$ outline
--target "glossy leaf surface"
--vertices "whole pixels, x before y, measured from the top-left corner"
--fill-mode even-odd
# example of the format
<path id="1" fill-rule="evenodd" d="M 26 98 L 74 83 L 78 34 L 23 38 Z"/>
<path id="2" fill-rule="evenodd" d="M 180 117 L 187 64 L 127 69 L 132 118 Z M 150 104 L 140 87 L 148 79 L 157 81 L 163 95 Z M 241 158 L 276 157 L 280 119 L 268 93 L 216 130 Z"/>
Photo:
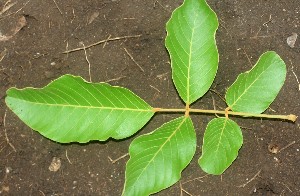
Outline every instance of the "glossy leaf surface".
<path id="1" fill-rule="evenodd" d="M 229 119 L 225 118 L 217 118 L 210 121 L 206 129 L 203 140 L 202 155 L 199 160 L 199 164 L 202 169 L 206 172 L 210 174 L 219 175 L 223 173 L 232 163 L 238 156 L 238 152 L 241 147 L 243 142 L 243 138 L 241 130 L 239 126 L 233 121 Z"/>
<path id="2" fill-rule="evenodd" d="M 166 123 L 152 133 L 138 137 L 131 144 L 129 149 L 130 159 L 127 163 L 125 185 L 123 195 L 135 195 L 142 196 L 155 193 L 172 185 L 177 182 L 180 178 L 182 170 L 190 163 L 195 152 L 196 146 L 196 137 L 192 122 L 190 117 L 181 117 Z"/>
<path id="3" fill-rule="evenodd" d="M 210 87 L 216 74 L 218 65 L 218 53 L 215 38 L 215 34 L 218 27 L 218 23 L 216 15 L 207 4 L 205 0 L 185 0 L 182 6 L 181 6 L 175 10 L 167 24 L 167 29 L 166 46 L 169 52 L 171 60 L 173 81 L 180 96 L 184 101 L 185 103 L 190 104 L 192 103 L 204 95 Z"/>
<path id="4" fill-rule="evenodd" d="M 265 111 L 274 100 L 279 92 L 284 83 L 286 75 L 286 66 L 284 62 L 279 55 L 272 51 L 263 54 L 260 58 L 255 66 L 251 70 L 244 73 L 240 74 L 235 82 L 228 89 L 226 95 L 226 102 L 230 108 L 234 111 L 238 112 L 261 113 Z"/>
<path id="5" fill-rule="evenodd" d="M 51 83 L 42 89 L 26 88 L 21 90 L 14 88 L 9 89 L 7 92 L 6 102 L 9 108 L 23 121 L 30 127 L 50 139 L 55 141 L 64 143 L 71 142 L 87 142 L 91 140 L 106 140 L 111 137 L 117 139 L 121 139 L 130 136 L 136 132 L 148 122 L 153 115 L 152 107 L 140 98 L 130 91 L 124 88 L 111 86 L 105 83 L 91 83 L 84 81 L 81 77 L 77 77 L 70 75 L 64 75 Z"/>

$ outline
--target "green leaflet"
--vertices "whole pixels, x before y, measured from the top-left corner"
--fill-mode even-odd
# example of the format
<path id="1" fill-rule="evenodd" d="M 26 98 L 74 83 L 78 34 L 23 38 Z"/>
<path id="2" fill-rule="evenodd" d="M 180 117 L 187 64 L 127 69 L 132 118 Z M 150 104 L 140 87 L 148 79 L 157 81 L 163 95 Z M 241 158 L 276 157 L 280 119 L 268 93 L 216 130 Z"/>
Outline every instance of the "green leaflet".
<path id="1" fill-rule="evenodd" d="M 202 155 L 199 160 L 199 164 L 202 169 L 206 172 L 210 174 L 219 175 L 223 173 L 232 163 L 236 158 L 238 156 L 238 152 L 241 147 L 243 142 L 243 138 L 241 130 L 239 126 L 233 121 L 227 118 L 218 118 L 211 120 L 207 126 L 204 136 L 203 140 Z"/>
<path id="2" fill-rule="evenodd" d="M 218 53 L 215 38 L 215 34 L 218 27 L 218 23 L 216 15 L 207 4 L 205 0 L 185 0 L 182 6 L 181 6 L 174 11 L 171 18 L 168 22 L 166 27 L 167 29 L 166 46 L 169 52 L 171 60 L 173 81 L 180 96 L 187 105 L 192 103 L 204 95 L 209 89 L 216 75 L 218 64 Z"/>
<path id="3" fill-rule="evenodd" d="M 42 89 L 27 88 L 20 90 L 12 88 L 7 91 L 7 96 L 5 100 L 9 108 L 23 121 L 30 127 L 39 132 L 44 136 L 55 141 L 63 143 L 74 142 L 87 142 L 91 140 L 106 140 L 110 137 L 117 139 L 125 138 L 135 133 L 148 122 L 154 113 L 151 106 L 127 89 L 119 87 L 114 87 L 104 83 L 88 83 L 81 78 L 70 75 L 64 75 L 51 83 Z"/>
<path id="4" fill-rule="evenodd" d="M 123 195 L 134 196 L 142 196 L 155 193 L 172 185 L 177 182 L 180 178 L 182 170 L 189 164 L 193 157 L 196 149 L 196 137 L 192 122 L 190 117 L 181 117 L 166 123 L 152 133 L 141 136 L 135 139 L 131 144 L 129 149 L 130 157 L 131 157 L 126 166 L 126 173 L 125 186 L 123 191 Z"/>
<path id="5" fill-rule="evenodd" d="M 271 51 L 263 54 L 260 58 L 257 63 L 250 71 L 240 74 L 235 82 L 228 89 L 226 95 L 226 102 L 230 108 L 234 111 L 238 112 L 261 113 L 266 110 L 276 97 L 284 83 L 286 75 L 286 66 L 284 62 L 276 52 Z"/>

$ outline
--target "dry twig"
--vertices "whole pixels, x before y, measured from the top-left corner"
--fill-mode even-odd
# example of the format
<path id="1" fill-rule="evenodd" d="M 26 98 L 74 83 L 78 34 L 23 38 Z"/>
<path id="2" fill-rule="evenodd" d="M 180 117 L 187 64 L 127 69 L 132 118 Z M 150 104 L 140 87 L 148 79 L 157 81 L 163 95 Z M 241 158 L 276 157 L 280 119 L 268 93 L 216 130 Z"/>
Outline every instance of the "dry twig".
<path id="1" fill-rule="evenodd" d="M 124 49 L 127 54 L 135 64 L 139 67 L 142 72 L 144 72 L 144 70 L 135 60 L 132 55 L 128 52 L 126 48 L 124 48 Z"/>
<path id="2" fill-rule="evenodd" d="M 132 35 L 117 37 L 106 39 L 99 41 L 95 43 L 89 45 L 85 47 L 81 47 L 69 50 L 63 52 L 63 54 L 65 54 L 81 50 L 84 50 L 84 48 L 87 49 L 94 46 L 105 43 L 112 41 L 114 41 L 130 38 L 137 38 L 141 36 L 141 34 L 139 35 Z"/>
<path id="3" fill-rule="evenodd" d="M 111 159 L 112 158 L 108 156 L 108 158 L 111 162 L 113 164 L 124 158 L 130 154 L 128 153 L 125 154 L 120 157 L 116 159 L 115 160 Z"/>
<path id="4" fill-rule="evenodd" d="M 0 62 L 3 60 L 7 53 L 7 49 L 6 48 L 1 52 L 0 53 Z"/>
<path id="5" fill-rule="evenodd" d="M 213 107 L 215 111 L 216 109 L 216 107 L 215 100 L 211 92 L 210 92 L 212 99 Z M 215 114 L 216 117 L 219 117 L 219 115 Z"/>
<path id="6" fill-rule="evenodd" d="M 183 196 L 183 192 L 190 196 L 194 196 L 193 195 L 184 189 L 183 190 L 182 183 L 181 182 L 179 183 L 180 187 L 180 196 Z"/>
<path id="7" fill-rule="evenodd" d="M 6 119 L 7 109 L 4 114 L 3 120 L 3 124 L 5 136 L 7 143 L 8 145 L 9 143 L 9 145 L 14 151 L 15 153 L 16 151 L 16 150 L 14 146 L 10 143 L 7 133 L 6 128 Z"/>
<path id="8" fill-rule="evenodd" d="M 56 1 L 54 0 L 52 1 L 54 2 L 56 7 L 60 13 L 62 16 L 63 14 L 58 5 Z"/>
<path id="9" fill-rule="evenodd" d="M 220 95 L 222 94 L 217 91 L 213 89 L 210 89 L 208 90 L 214 93 L 219 96 L 220 99 L 225 103 L 226 103 L 226 101 L 222 95 Z"/>
<path id="10" fill-rule="evenodd" d="M 157 0 L 155 0 L 153 4 L 154 9 L 156 7 L 156 3 L 157 4 L 160 6 L 166 11 L 170 12 L 170 10 L 169 10 L 165 7 Z"/>
<path id="11" fill-rule="evenodd" d="M 238 186 L 239 188 L 243 188 L 248 184 L 254 180 L 255 180 L 256 177 L 259 176 L 260 172 L 261 174 L 261 170 L 259 170 L 250 180 L 243 184 Z"/>
<path id="12" fill-rule="evenodd" d="M 199 180 L 206 177 L 210 174 L 206 174 L 206 175 L 192 179 L 184 182 L 181 184 L 185 184 L 196 180 L 203 182 L 202 180 Z"/>
<path id="13" fill-rule="evenodd" d="M 271 21 L 272 23 L 272 15 L 270 13 L 269 18 L 269 20 L 263 23 L 263 27 L 264 26 L 268 27 L 268 25 Z"/>
<path id="14" fill-rule="evenodd" d="M 167 73 L 160 74 L 156 76 L 157 78 L 162 79 L 166 77 L 168 77 L 166 76 L 170 73 L 169 72 L 165 72 Z"/>
<path id="15" fill-rule="evenodd" d="M 106 46 L 107 42 L 111 37 L 111 33 L 106 40 L 103 45 L 103 48 Z"/>
<path id="16" fill-rule="evenodd" d="M 155 87 L 151 85 L 148 85 L 155 90 L 159 93 L 160 93 L 160 90 Z"/>
<path id="17" fill-rule="evenodd" d="M 38 191 L 43 195 L 41 196 L 46 196 L 45 193 L 40 190 Z"/>
<path id="18" fill-rule="evenodd" d="M 31 0 L 28 0 L 22 7 L 15 12 L 11 13 L 8 14 L 0 17 L 0 19 L 11 15 L 16 14 L 22 10 L 30 1 Z"/>
<path id="19" fill-rule="evenodd" d="M 67 153 L 67 149 L 65 155 L 69 163 L 72 164 L 72 163 L 69 158 Z"/>
<path id="20" fill-rule="evenodd" d="M 194 196 L 192 194 L 188 192 L 184 189 L 182 189 L 183 192 L 190 196 Z"/>
<path id="21" fill-rule="evenodd" d="M 89 60 L 87 56 L 86 48 L 83 42 L 80 43 L 84 46 L 83 47 L 85 56 L 86 62 L 87 60 L 89 71 L 88 69 L 89 73 L 89 81 L 92 82 L 91 75 L 91 65 Z"/>
<path id="22" fill-rule="evenodd" d="M 126 78 L 126 76 L 121 76 L 121 77 L 110 79 L 105 81 L 106 83 L 114 81 L 117 81 L 121 79 Z"/>
<path id="23" fill-rule="evenodd" d="M 294 141 L 290 143 L 279 150 L 278 153 L 286 149 L 292 145 L 296 143 L 296 141 Z"/>
<path id="24" fill-rule="evenodd" d="M 298 89 L 300 92 L 300 84 L 298 78 L 293 69 L 293 65 L 291 70 L 296 79 L 296 80 L 298 84 Z"/>
<path id="25" fill-rule="evenodd" d="M 6 12 L 18 2 L 11 3 L 11 0 L 8 0 L 4 5 L 1 11 L 0 10 L 0 15 L 4 14 Z"/>
<path id="26" fill-rule="evenodd" d="M 282 184 L 291 192 L 293 192 L 285 183 L 279 182 Z"/>
<path id="27" fill-rule="evenodd" d="M 253 65 L 249 57 L 244 48 L 242 48 L 243 51 L 246 56 L 247 59 L 251 67 L 253 66 Z"/>

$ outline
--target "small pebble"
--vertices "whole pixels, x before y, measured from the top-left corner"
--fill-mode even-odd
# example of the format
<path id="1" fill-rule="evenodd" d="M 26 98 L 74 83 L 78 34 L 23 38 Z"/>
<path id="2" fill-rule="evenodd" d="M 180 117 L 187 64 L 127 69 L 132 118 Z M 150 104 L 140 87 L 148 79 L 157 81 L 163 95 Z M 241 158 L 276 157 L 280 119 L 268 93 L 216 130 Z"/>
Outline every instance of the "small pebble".
<path id="1" fill-rule="evenodd" d="M 2 190 L 5 192 L 9 192 L 10 190 L 9 186 L 2 186 Z"/>
<path id="2" fill-rule="evenodd" d="M 49 170 L 55 172 L 59 170 L 61 166 L 61 160 L 58 158 L 57 157 L 53 157 L 52 161 L 49 167 Z"/>
<path id="3" fill-rule="evenodd" d="M 296 47 L 295 46 L 295 43 L 297 39 L 298 35 L 297 33 L 292 33 L 292 35 L 287 38 L 287 44 L 292 48 Z"/>
<path id="4" fill-rule="evenodd" d="M 11 172 L 12 170 L 12 168 L 11 167 L 7 167 L 5 168 L 6 174 L 7 174 Z"/>
<path id="5" fill-rule="evenodd" d="M 275 144 L 269 144 L 268 147 L 269 152 L 274 153 L 272 154 L 277 154 L 279 151 L 279 146 Z"/>
<path id="6" fill-rule="evenodd" d="M 50 71 L 45 71 L 44 73 L 46 78 L 49 78 L 47 79 L 52 78 L 54 77 L 54 72 Z"/>

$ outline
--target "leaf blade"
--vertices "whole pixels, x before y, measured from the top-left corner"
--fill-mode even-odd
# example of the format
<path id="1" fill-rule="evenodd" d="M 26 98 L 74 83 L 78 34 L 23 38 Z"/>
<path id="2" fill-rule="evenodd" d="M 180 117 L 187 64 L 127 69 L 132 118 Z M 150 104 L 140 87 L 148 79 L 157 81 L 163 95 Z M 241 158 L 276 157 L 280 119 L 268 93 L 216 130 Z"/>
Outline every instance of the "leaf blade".
<path id="1" fill-rule="evenodd" d="M 126 175 L 125 184 L 123 192 L 123 195 L 148 195 L 159 191 L 168 187 L 177 182 L 180 178 L 181 171 L 189 164 L 196 150 L 196 137 L 192 122 L 190 117 L 180 117 L 165 124 L 151 133 L 137 138 L 130 144 L 129 152 L 131 157 L 126 166 Z"/>
<path id="2" fill-rule="evenodd" d="M 261 55 L 261 56 L 256 64 L 251 70 L 244 73 L 240 74 L 236 80 L 228 89 L 225 96 L 226 102 L 231 109 L 236 112 L 242 112 L 261 113 L 265 111 L 274 100 L 279 92 L 284 83 L 286 75 L 286 66 L 284 62 L 276 52 L 270 51 Z"/>
<path id="3" fill-rule="evenodd" d="M 218 175 L 222 174 L 232 163 L 238 156 L 238 152 L 241 147 L 243 142 L 243 138 L 241 130 L 239 126 L 233 121 L 227 118 L 218 118 L 211 120 L 207 126 L 204 136 L 203 141 L 202 154 L 198 161 L 199 164 L 202 169 L 209 174 Z"/>
<path id="4" fill-rule="evenodd" d="M 129 90 L 121 87 L 114 87 L 104 83 L 91 83 L 84 81 L 81 77 L 77 77 L 70 75 L 64 75 L 43 88 L 39 89 L 30 88 L 20 89 L 12 88 L 7 91 L 6 103 L 11 110 L 23 121 L 30 127 L 39 132 L 44 136 L 58 142 L 64 143 L 73 142 L 79 142 L 83 143 L 92 140 L 106 140 L 110 137 L 117 139 L 121 139 L 132 135 L 147 123 L 153 115 L 152 107 Z"/>
<path id="5" fill-rule="evenodd" d="M 215 38 L 215 34 L 218 27 L 217 17 L 213 10 L 208 5 L 205 0 L 186 0 L 182 5 L 174 11 L 171 18 L 167 24 L 166 48 L 168 49 L 170 55 L 172 68 L 172 75 L 173 81 L 180 96 L 186 104 L 190 104 L 192 103 L 204 95 L 210 87 L 216 74 L 218 65 L 218 53 Z"/>

